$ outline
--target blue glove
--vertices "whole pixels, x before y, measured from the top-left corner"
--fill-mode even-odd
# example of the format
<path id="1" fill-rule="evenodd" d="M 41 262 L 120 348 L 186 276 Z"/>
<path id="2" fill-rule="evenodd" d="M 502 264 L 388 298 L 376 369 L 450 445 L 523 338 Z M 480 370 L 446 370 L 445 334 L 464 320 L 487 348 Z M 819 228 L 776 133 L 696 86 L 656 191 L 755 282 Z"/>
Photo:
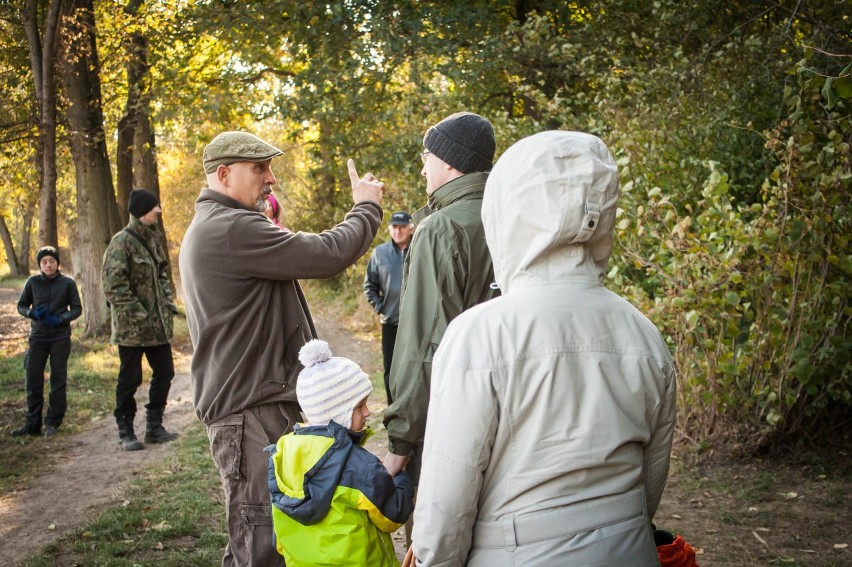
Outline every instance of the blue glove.
<path id="1" fill-rule="evenodd" d="M 40 305 L 31 311 L 31 317 L 35 320 L 40 321 L 44 319 L 48 314 L 48 308 L 44 305 Z"/>
<path id="2" fill-rule="evenodd" d="M 47 315 L 43 320 L 44 324 L 50 327 L 56 326 L 62 323 L 60 318 L 56 316 L 52 315 Z"/>

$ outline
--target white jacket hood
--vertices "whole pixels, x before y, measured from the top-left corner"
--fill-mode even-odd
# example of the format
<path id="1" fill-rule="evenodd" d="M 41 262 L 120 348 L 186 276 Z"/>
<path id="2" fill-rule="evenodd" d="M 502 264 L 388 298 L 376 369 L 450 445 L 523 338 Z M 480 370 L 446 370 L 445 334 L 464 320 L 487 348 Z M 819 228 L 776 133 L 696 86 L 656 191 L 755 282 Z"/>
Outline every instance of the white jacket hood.
<path id="1" fill-rule="evenodd" d="M 586 133 L 563 131 L 547 131 L 520 140 L 501 155 L 487 181 L 482 208 L 482 216 L 487 243 L 492 256 L 496 281 L 504 294 L 517 287 L 581 278 L 592 278 L 599 282 L 604 276 L 612 248 L 612 238 L 619 191 L 617 165 L 601 138 Z"/>

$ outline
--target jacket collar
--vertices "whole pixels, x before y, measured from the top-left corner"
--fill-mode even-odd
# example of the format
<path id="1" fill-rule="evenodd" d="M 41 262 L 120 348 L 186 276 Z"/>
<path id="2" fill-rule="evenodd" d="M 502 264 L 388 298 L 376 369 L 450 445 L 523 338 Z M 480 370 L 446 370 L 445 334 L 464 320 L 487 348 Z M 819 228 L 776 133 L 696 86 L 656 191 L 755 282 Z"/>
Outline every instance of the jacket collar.
<path id="1" fill-rule="evenodd" d="M 412 217 L 417 224 L 434 212 L 455 202 L 464 199 L 482 199 L 489 172 L 477 172 L 464 175 L 449 182 L 440 187 L 429 196 L 427 205 L 415 212 Z"/>
<path id="2" fill-rule="evenodd" d="M 258 212 L 254 209 L 246 206 L 236 200 L 229 197 L 217 191 L 207 188 L 203 188 L 200 193 L 196 201 L 196 206 L 205 201 L 213 201 L 229 208 L 247 210 L 253 212 Z"/>
<path id="3" fill-rule="evenodd" d="M 131 215 L 130 220 L 127 227 L 134 231 L 141 236 L 146 239 L 151 238 L 155 234 L 153 226 L 147 226 L 142 223 L 139 219 Z"/>

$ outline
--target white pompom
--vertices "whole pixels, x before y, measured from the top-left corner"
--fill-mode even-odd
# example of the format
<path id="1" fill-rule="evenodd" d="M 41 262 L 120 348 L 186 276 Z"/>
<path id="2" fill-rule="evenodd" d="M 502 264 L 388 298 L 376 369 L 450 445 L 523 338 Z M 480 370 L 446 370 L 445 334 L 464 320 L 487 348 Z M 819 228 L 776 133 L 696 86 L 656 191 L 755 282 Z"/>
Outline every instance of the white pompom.
<path id="1" fill-rule="evenodd" d="M 327 342 L 319 339 L 313 339 L 304 345 L 299 352 L 299 359 L 303 366 L 307 368 L 319 363 L 329 360 L 332 356 L 330 348 Z"/>

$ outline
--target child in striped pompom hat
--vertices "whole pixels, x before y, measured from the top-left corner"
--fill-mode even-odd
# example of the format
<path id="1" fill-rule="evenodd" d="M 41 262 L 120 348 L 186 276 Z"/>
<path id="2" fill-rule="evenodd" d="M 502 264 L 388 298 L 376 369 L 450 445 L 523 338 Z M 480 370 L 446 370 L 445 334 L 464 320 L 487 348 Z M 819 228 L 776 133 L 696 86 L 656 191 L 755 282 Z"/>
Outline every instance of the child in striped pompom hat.
<path id="1" fill-rule="evenodd" d="M 333 357 L 327 342 L 314 339 L 301 348 L 299 358 L 304 367 L 298 378 L 297 396 L 308 424 L 296 426 L 293 432 L 281 437 L 277 444 L 269 447 L 269 482 L 276 549 L 283 555 L 288 566 L 315 565 L 367 565 L 379 567 L 395 567 L 399 565 L 389 533 L 398 529 L 409 517 L 413 509 L 414 485 L 408 474 L 403 470 L 392 478 L 378 458 L 363 447 L 371 432 L 366 426 L 367 402 L 372 386 L 369 378 L 355 362 L 341 357 Z"/>

